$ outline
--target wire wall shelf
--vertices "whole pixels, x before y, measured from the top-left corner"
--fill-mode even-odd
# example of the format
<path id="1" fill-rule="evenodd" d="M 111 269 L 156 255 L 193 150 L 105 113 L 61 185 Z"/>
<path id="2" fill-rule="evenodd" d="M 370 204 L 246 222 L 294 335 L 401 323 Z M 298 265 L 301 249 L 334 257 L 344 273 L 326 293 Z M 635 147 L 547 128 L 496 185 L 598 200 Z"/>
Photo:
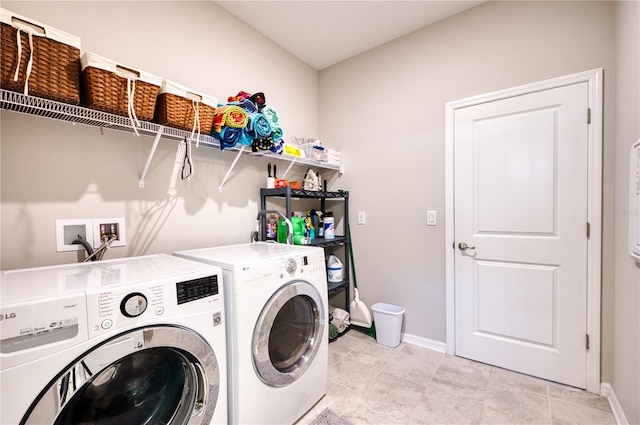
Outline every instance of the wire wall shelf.
<path id="1" fill-rule="evenodd" d="M 20 113 L 96 127 L 134 133 L 133 127 L 128 117 L 116 115 L 83 107 L 27 95 L 2 89 L 1 93 L 2 109 L 8 110 Z M 141 135 L 155 136 L 162 126 L 154 123 L 141 121 L 137 129 Z M 181 140 L 190 136 L 189 132 L 171 128 L 164 128 L 163 137 Z M 220 147 L 213 137 L 202 135 L 200 143 Z"/>
<path id="2" fill-rule="evenodd" d="M 137 131 L 140 135 L 155 137 L 154 142 L 140 179 L 139 186 L 144 188 L 144 180 L 158 143 L 161 138 L 168 139 L 179 142 L 185 140 L 199 141 L 197 145 L 220 149 L 220 144 L 214 137 L 201 133 L 198 138 L 190 132 L 149 122 L 140 121 L 134 130 L 131 120 L 127 117 L 60 102 L 1 89 L 0 105 L 1 109 L 29 115 L 63 121 L 111 130 L 121 131 L 133 134 Z M 281 160 L 290 163 L 285 175 L 294 164 L 303 165 L 341 172 L 342 167 L 304 158 L 264 151 L 253 152 L 247 146 L 236 146 L 231 148 L 226 148 L 223 152 L 231 152 L 237 155 L 225 177 L 218 188 L 221 192 L 226 181 L 241 155 L 245 155 L 253 157 L 263 157 L 273 160 Z"/>

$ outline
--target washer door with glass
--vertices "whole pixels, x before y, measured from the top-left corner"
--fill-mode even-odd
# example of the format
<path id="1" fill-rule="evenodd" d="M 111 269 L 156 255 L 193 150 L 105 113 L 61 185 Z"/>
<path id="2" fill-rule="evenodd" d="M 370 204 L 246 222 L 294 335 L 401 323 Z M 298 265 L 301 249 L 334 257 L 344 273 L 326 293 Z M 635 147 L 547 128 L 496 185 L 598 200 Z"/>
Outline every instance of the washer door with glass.
<path id="1" fill-rule="evenodd" d="M 253 358 L 255 370 L 262 381 L 268 385 L 278 387 L 290 384 L 300 378 L 311 365 L 320 348 L 321 340 L 326 324 L 326 315 L 321 296 L 315 287 L 306 281 L 294 281 L 282 287 L 272 295 L 261 312 L 254 330 L 253 341 Z"/>
<path id="2" fill-rule="evenodd" d="M 35 400 L 21 424 L 85 425 L 161 424 L 192 425 L 209 424 L 213 416 L 220 388 L 220 374 L 216 356 L 209 344 L 195 332 L 180 327 L 164 326 L 149 326 L 124 333 L 93 348 L 63 370 Z"/>

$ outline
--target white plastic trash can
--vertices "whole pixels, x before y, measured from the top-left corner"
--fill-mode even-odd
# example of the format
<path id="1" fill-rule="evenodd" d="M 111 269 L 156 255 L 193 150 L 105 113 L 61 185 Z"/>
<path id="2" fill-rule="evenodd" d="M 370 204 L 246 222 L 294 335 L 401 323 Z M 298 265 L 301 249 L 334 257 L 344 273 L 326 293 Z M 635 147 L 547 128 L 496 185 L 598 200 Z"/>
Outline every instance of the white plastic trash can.
<path id="1" fill-rule="evenodd" d="M 377 343 L 390 347 L 396 347 L 400 344 L 402 323 L 405 310 L 403 307 L 385 303 L 377 303 L 371 306 L 374 313 L 374 318 L 376 337 Z"/>

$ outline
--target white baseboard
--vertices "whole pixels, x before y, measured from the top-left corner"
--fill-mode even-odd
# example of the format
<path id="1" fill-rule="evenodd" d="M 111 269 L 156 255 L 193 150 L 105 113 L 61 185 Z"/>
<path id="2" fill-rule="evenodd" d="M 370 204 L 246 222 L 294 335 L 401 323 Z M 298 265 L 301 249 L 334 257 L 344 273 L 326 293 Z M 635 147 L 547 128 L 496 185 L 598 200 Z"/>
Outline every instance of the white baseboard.
<path id="1" fill-rule="evenodd" d="M 601 385 L 601 395 L 607 398 L 615 418 L 618 425 L 630 425 L 626 418 L 623 410 L 617 399 L 614 391 L 612 387 L 609 383 L 603 382 Z"/>
<path id="2" fill-rule="evenodd" d="M 436 351 L 444 353 L 446 352 L 446 343 L 432 340 L 405 333 L 403 333 L 401 337 L 402 342 L 430 349 Z"/>

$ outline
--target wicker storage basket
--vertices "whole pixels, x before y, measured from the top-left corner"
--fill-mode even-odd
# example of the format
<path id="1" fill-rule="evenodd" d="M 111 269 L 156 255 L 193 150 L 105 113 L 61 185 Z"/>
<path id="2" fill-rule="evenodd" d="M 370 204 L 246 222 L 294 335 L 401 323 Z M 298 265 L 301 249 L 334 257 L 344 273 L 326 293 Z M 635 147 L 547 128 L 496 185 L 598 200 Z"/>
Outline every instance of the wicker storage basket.
<path id="1" fill-rule="evenodd" d="M 161 77 L 138 70 L 126 67 L 87 51 L 81 58 L 81 104 L 90 108 L 119 115 L 134 117 L 143 121 L 151 121 L 154 115 L 156 101 L 162 81 Z"/>
<path id="2" fill-rule="evenodd" d="M 5 9 L 0 9 L 1 41 L 0 47 L 1 63 L 1 72 L 0 85 L 3 89 L 77 105 L 80 101 L 80 38 L 16 14 Z"/>
<path id="3" fill-rule="evenodd" d="M 214 113 L 218 103 L 218 99 L 214 97 L 202 94 L 170 81 L 164 80 L 157 100 L 154 121 L 160 124 L 169 126 L 184 130 L 191 131 L 202 134 L 209 134 L 213 125 Z M 196 113 L 199 121 L 199 126 L 195 125 Z"/>

